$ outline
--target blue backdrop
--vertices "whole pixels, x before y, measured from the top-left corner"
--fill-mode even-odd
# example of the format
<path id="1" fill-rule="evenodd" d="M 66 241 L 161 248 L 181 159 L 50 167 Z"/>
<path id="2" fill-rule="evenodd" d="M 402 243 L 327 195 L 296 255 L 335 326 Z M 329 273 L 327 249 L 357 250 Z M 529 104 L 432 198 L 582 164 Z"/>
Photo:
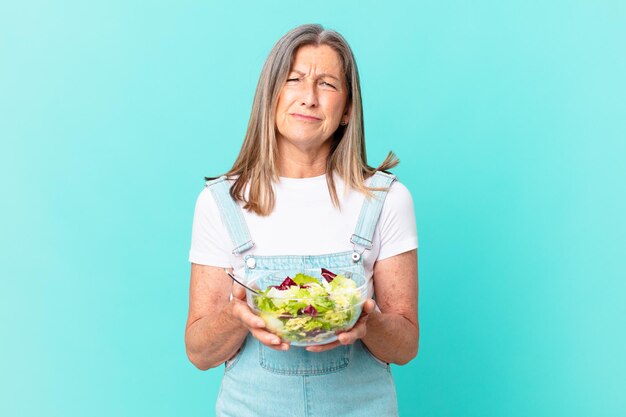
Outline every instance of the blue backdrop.
<path id="1" fill-rule="evenodd" d="M 376 166 L 392 148 L 402 161 L 395 172 L 413 193 L 419 234 L 421 343 L 418 358 L 405 367 L 394 367 L 402 416 L 514 417 L 626 415 L 625 302 L 626 116 L 626 2 L 616 1 L 320 1 L 311 3 L 220 1 L 21 1 L 0 4 L 0 236 L 0 416 L 212 416 L 222 368 L 200 373 L 186 359 L 183 340 L 188 294 L 189 266 L 187 260 L 194 203 L 203 186 L 203 176 L 221 174 L 232 164 L 243 139 L 258 74 L 271 46 L 284 32 L 302 23 L 318 22 L 341 32 L 352 45 L 361 70 L 369 161 Z"/>

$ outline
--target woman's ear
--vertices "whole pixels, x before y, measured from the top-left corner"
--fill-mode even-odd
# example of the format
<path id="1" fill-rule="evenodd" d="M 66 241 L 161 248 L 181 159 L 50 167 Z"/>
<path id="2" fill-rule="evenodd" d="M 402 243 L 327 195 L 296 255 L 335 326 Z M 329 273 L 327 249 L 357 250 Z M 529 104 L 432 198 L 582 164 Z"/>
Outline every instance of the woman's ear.
<path id="1" fill-rule="evenodd" d="M 342 125 L 346 125 L 349 123 L 351 106 L 352 105 L 348 104 L 345 109 L 341 119 L 341 123 Z"/>

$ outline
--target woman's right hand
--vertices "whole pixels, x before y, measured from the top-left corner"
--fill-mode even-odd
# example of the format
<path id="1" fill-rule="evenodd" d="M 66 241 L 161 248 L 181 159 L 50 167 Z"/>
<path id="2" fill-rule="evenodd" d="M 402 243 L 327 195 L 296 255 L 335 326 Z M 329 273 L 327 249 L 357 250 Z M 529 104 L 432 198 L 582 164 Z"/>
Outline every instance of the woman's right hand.
<path id="1" fill-rule="evenodd" d="M 235 282 L 233 282 L 232 290 L 231 309 L 232 316 L 241 322 L 259 342 L 272 349 L 281 351 L 288 350 L 290 346 L 289 343 L 281 341 L 280 337 L 266 330 L 265 322 L 251 310 L 246 301 L 246 291 L 242 286 Z"/>

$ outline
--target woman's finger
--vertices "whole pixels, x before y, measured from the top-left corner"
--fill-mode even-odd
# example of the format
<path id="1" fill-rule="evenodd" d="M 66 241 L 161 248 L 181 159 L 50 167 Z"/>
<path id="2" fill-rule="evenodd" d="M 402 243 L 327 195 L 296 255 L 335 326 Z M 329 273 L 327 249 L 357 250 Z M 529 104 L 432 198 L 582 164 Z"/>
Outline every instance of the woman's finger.
<path id="1" fill-rule="evenodd" d="M 290 349 L 290 344 L 284 342 L 276 335 L 268 331 L 263 330 L 266 326 L 264 321 L 260 317 L 253 313 L 249 306 L 245 301 L 245 290 L 238 284 L 234 283 L 232 290 L 233 298 L 231 301 L 232 305 L 232 313 L 235 318 L 242 322 L 243 325 L 246 326 L 252 335 L 263 344 L 273 349 L 282 351 Z"/>
<path id="2" fill-rule="evenodd" d="M 238 298 L 236 299 L 245 300 L 246 298 L 246 292 L 243 286 L 235 282 L 234 281 L 233 284 L 231 292 L 233 296 L 233 298 Z"/>
<path id="3" fill-rule="evenodd" d="M 369 299 L 364 302 L 362 310 L 362 313 L 368 314 L 375 310 L 376 303 L 373 299 Z"/>
<path id="4" fill-rule="evenodd" d="M 273 349 L 278 350 L 288 350 L 290 346 L 288 343 L 282 342 L 280 338 L 276 335 L 264 330 L 258 329 L 251 329 L 251 334 L 258 340 L 265 345 Z"/>
<path id="5" fill-rule="evenodd" d="M 341 332 L 337 334 L 337 340 L 333 342 L 326 344 L 307 347 L 307 350 L 313 352 L 320 352 L 332 349 L 340 345 L 347 345 L 351 344 L 355 342 L 359 339 L 365 336 L 366 332 L 365 320 L 358 319 L 360 320 L 350 330 Z"/>
<path id="6" fill-rule="evenodd" d="M 340 345 L 341 344 L 338 340 L 327 344 L 311 346 L 307 347 L 306 350 L 312 352 L 321 352 L 325 351 L 330 350 Z"/>
<path id="7" fill-rule="evenodd" d="M 341 344 L 346 345 L 354 343 L 359 339 L 362 339 L 366 334 L 366 329 L 365 322 L 361 322 L 356 325 L 349 331 L 340 333 L 338 336 L 338 340 Z"/>
<path id="8" fill-rule="evenodd" d="M 340 343 L 344 345 L 351 344 L 362 338 L 366 336 L 367 330 L 367 321 L 369 313 L 373 310 L 375 305 L 371 299 L 372 304 L 366 307 L 369 311 L 365 311 L 366 306 L 364 304 L 364 311 L 359 318 L 353 327 L 349 330 L 338 334 L 338 339 Z"/>
<path id="9" fill-rule="evenodd" d="M 264 321 L 249 310 L 249 307 L 244 303 L 238 303 L 232 309 L 237 312 L 234 314 L 248 329 L 253 336 L 263 344 L 273 349 L 283 351 L 289 349 L 290 345 L 284 342 L 276 335 L 264 329 L 265 325 Z"/>
<path id="10" fill-rule="evenodd" d="M 332 349 L 340 345 L 348 345 L 354 343 L 359 339 L 365 337 L 367 329 L 366 324 L 368 316 L 375 308 L 375 300 L 369 299 L 363 304 L 363 308 L 359 318 L 355 324 L 350 330 L 338 333 L 337 340 L 327 344 L 306 347 L 306 350 L 313 352 L 321 352 Z"/>
<path id="11" fill-rule="evenodd" d="M 257 328 L 265 328 L 265 322 L 259 317 L 252 312 L 247 304 L 241 300 L 237 300 L 233 299 L 232 301 L 233 305 L 232 310 L 235 317 L 241 321 L 244 325 L 250 329 Z"/>

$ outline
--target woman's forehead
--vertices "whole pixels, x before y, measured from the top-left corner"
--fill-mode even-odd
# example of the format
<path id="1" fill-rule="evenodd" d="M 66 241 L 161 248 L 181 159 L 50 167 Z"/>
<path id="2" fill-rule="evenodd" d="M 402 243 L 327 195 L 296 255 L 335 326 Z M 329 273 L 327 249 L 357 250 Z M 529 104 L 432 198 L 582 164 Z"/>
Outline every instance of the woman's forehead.
<path id="1" fill-rule="evenodd" d="M 296 50 L 290 70 L 294 72 L 298 72 L 306 75 L 310 73 L 327 75 L 340 79 L 343 75 L 343 67 L 341 58 L 337 51 L 327 45 L 304 45 Z"/>

